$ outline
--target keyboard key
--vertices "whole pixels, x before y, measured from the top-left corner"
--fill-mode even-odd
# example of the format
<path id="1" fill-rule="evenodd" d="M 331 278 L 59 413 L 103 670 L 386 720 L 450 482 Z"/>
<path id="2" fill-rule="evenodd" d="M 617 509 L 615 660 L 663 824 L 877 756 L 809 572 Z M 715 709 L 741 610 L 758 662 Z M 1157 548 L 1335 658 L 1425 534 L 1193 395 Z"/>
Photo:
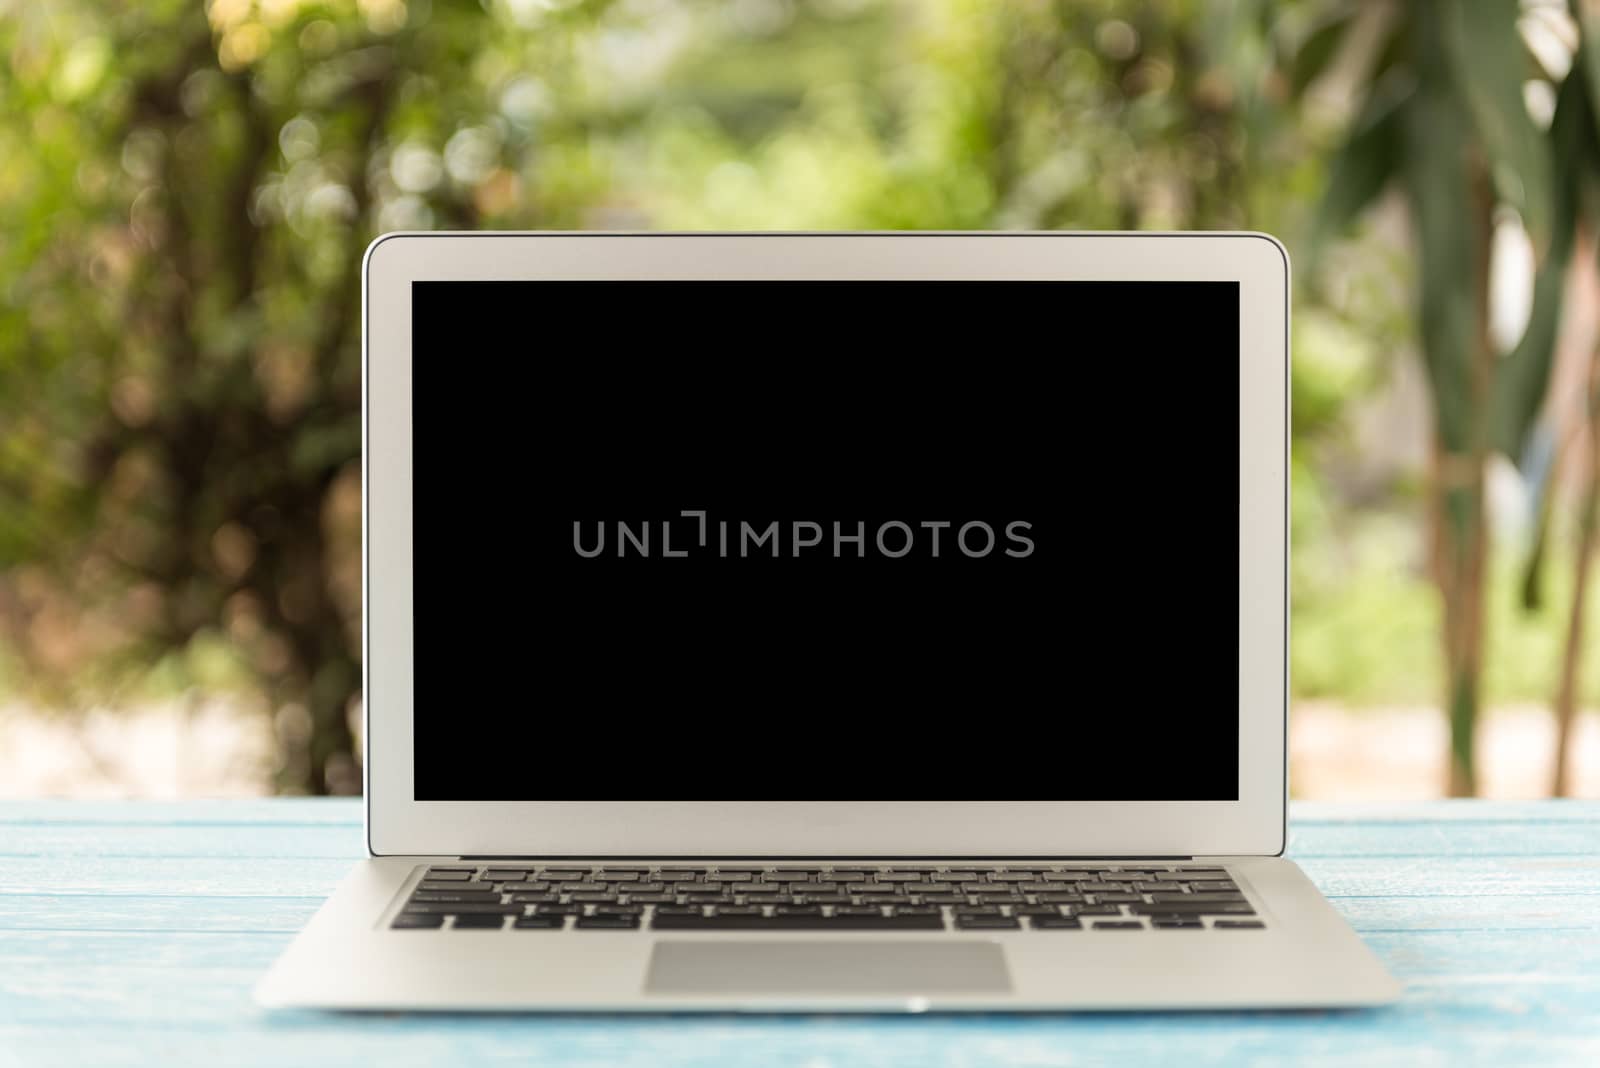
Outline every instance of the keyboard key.
<path id="1" fill-rule="evenodd" d="M 1199 918 L 1182 918 L 1168 919 L 1158 917 L 1151 919 L 1151 927 L 1158 929 L 1204 929 L 1204 923 Z"/>
<path id="2" fill-rule="evenodd" d="M 1170 893 L 1154 893 L 1150 895 L 1152 901 L 1158 903 L 1243 903 L 1247 900 L 1242 894 L 1234 893 L 1192 893 L 1188 894 Z"/>
<path id="3" fill-rule="evenodd" d="M 763 909 L 758 905 L 718 905 L 713 907 L 712 914 L 718 916 L 758 916 L 763 915 Z"/>
<path id="4" fill-rule="evenodd" d="M 953 914 L 958 917 L 965 916 L 996 916 L 1001 915 L 1000 907 L 993 905 L 964 905 L 953 908 Z"/>
<path id="5" fill-rule="evenodd" d="M 602 914 L 590 916 L 581 916 L 576 919 L 575 927 L 585 929 L 637 929 L 640 924 L 640 917 L 636 915 L 623 915 Z"/>
<path id="6" fill-rule="evenodd" d="M 473 878 L 476 872 L 477 868 L 429 868 L 423 877 L 428 880 L 439 881 L 454 881 L 469 880 Z"/>
<path id="7" fill-rule="evenodd" d="M 1176 902 L 1155 904 L 1132 904 L 1127 907 L 1133 915 L 1159 915 L 1166 916 L 1189 915 L 1254 915 L 1253 907 L 1247 903 L 1221 902 L 1217 903 L 1201 902 Z"/>
<path id="8" fill-rule="evenodd" d="M 1059 906 L 1044 904 L 1038 905 L 1016 905 L 1012 907 L 1012 914 L 1019 916 L 1062 916 Z"/>
<path id="9" fill-rule="evenodd" d="M 1114 904 L 1091 904 L 1068 906 L 1074 915 L 1087 916 L 1121 916 L 1121 906 Z"/>
<path id="10" fill-rule="evenodd" d="M 1264 924 L 1258 920 L 1239 920 L 1219 919 L 1212 922 L 1213 929 L 1259 929 L 1264 928 Z"/>
<path id="11" fill-rule="evenodd" d="M 1029 918 L 1030 926 L 1035 929 L 1060 930 L 1079 930 L 1083 928 L 1080 921 L 1073 917 L 1034 915 Z"/>
<path id="12" fill-rule="evenodd" d="M 1192 890 L 1196 892 L 1237 892 L 1238 888 L 1232 880 L 1214 880 L 1210 881 L 1195 881 L 1190 884 Z"/>
<path id="13" fill-rule="evenodd" d="M 596 904 L 593 909 L 593 915 L 639 915 L 643 913 L 645 906 L 634 904 L 612 904 Z"/>
<path id="14" fill-rule="evenodd" d="M 559 901 L 559 895 L 552 892 L 526 893 L 512 892 L 510 901 L 515 904 L 553 904 Z"/>
<path id="15" fill-rule="evenodd" d="M 562 915 L 552 915 L 540 913 L 535 915 L 516 918 L 513 924 L 513 929 L 536 930 L 559 930 L 564 928 L 566 918 Z"/>
<path id="16" fill-rule="evenodd" d="M 654 881 L 665 882 L 683 882 L 697 880 L 704 873 L 700 870 L 665 869 L 655 873 Z"/>
<path id="17" fill-rule="evenodd" d="M 1118 904 L 1139 902 L 1143 900 L 1141 894 L 1129 892 L 1108 892 L 1094 894 L 1094 901 L 1099 904 L 1114 903 Z M 1169 896 L 1185 896 L 1183 895 L 1165 895 Z"/>
<path id="18" fill-rule="evenodd" d="M 880 906 L 867 904 L 861 905 L 841 905 L 834 908 L 834 916 L 877 916 L 882 914 Z"/>
<path id="19" fill-rule="evenodd" d="M 594 877 L 595 881 L 604 883 L 627 882 L 636 882 L 641 881 L 640 873 L 636 871 L 603 870 Z"/>
<path id="20" fill-rule="evenodd" d="M 419 891 L 412 894 L 410 900 L 414 902 L 480 902 L 499 903 L 501 896 L 497 891 L 483 891 L 451 892 L 437 891 L 423 892 Z"/>
<path id="21" fill-rule="evenodd" d="M 696 905 L 661 905 L 655 909 L 656 916 L 700 916 L 704 914 L 704 910 Z"/>
<path id="22" fill-rule="evenodd" d="M 943 912 L 938 906 L 928 905 L 916 905 L 896 905 L 891 908 L 891 915 L 898 916 L 940 916 Z M 876 907 L 869 905 L 851 907 L 872 908 Z"/>
<path id="23" fill-rule="evenodd" d="M 922 873 L 895 870 L 877 873 L 877 881 L 881 883 L 895 883 L 918 882 L 923 880 Z"/>
<path id="24" fill-rule="evenodd" d="M 1093 929 L 1104 929 L 1125 930 L 1144 929 L 1144 924 L 1138 921 L 1116 920 L 1100 920 L 1092 923 Z"/>
<path id="25" fill-rule="evenodd" d="M 953 871 L 951 872 L 940 872 L 932 873 L 929 877 L 930 881 L 945 883 L 949 882 L 962 883 L 977 881 L 979 875 L 973 871 Z"/>
<path id="26" fill-rule="evenodd" d="M 989 876 L 990 881 L 1000 883 L 1029 883 L 1039 881 L 1039 876 L 1032 872 L 1009 871 L 993 873 Z"/>
<path id="27" fill-rule="evenodd" d="M 457 915 L 452 926 L 456 929 L 489 929 L 498 930 L 504 926 L 504 915 L 475 914 Z"/>
<path id="28" fill-rule="evenodd" d="M 483 881 L 496 882 L 525 881 L 532 872 L 525 869 L 489 869 L 482 875 Z"/>
<path id="29" fill-rule="evenodd" d="M 554 882 L 578 882 L 587 881 L 588 872 L 577 870 L 557 870 L 547 869 L 539 872 L 538 877 L 542 880 Z"/>
<path id="30" fill-rule="evenodd" d="M 860 894 L 864 895 L 875 894 L 890 894 L 895 893 L 897 888 L 891 884 L 863 883 L 852 883 L 845 887 L 846 891 L 852 894 Z"/>
<path id="31" fill-rule="evenodd" d="M 550 916 L 582 915 L 584 911 L 584 906 L 577 904 L 563 903 L 537 904 L 533 911 L 535 915 Z"/>
<path id="32" fill-rule="evenodd" d="M 1035 894 L 1036 900 L 1042 903 L 1059 904 L 1086 904 L 1086 898 L 1080 893 L 1050 892 Z"/>
<path id="33" fill-rule="evenodd" d="M 819 893 L 808 893 L 803 895 L 801 903 L 815 905 L 844 905 L 854 903 L 851 897 L 845 894 Z"/>
<path id="34" fill-rule="evenodd" d="M 1015 929 L 1020 927 L 1020 923 L 1016 918 L 1004 916 L 976 915 L 957 915 L 955 919 L 957 927 L 961 929 Z"/>
<path id="35" fill-rule="evenodd" d="M 774 908 L 774 916 L 820 916 L 822 912 L 822 906 L 811 904 L 805 905 L 779 905 Z"/>
<path id="36" fill-rule="evenodd" d="M 496 888 L 493 883 L 474 881 L 442 881 L 430 879 L 425 879 L 417 884 L 415 891 L 461 892 L 466 891 L 495 892 Z"/>
<path id="37" fill-rule="evenodd" d="M 955 893 L 929 893 L 921 895 L 923 903 L 945 905 L 966 904 L 966 895 Z"/>
<path id="38" fill-rule="evenodd" d="M 648 904 L 670 904 L 676 902 L 676 895 L 669 893 L 634 893 L 630 891 L 627 896 L 627 900 L 631 903 Z"/>
<path id="39" fill-rule="evenodd" d="M 437 929 L 443 926 L 445 916 L 438 914 L 409 914 L 403 913 L 395 918 L 391 925 L 391 929 Z"/>
<path id="40" fill-rule="evenodd" d="M 747 882 L 752 880 L 753 873 L 746 871 L 719 870 L 705 875 L 707 882 L 723 883 L 730 882 Z"/>
<path id="41" fill-rule="evenodd" d="M 941 916 L 823 916 L 819 915 L 797 916 L 692 916 L 662 915 L 658 909 L 650 927 L 656 930 L 806 930 L 833 931 L 858 930 L 944 930 L 944 922 Z"/>
<path id="42" fill-rule="evenodd" d="M 429 902 L 409 903 L 404 908 L 404 912 L 411 914 L 484 915 L 507 915 L 520 914 L 524 911 L 522 905 L 507 905 L 483 903 L 441 903 Z"/>

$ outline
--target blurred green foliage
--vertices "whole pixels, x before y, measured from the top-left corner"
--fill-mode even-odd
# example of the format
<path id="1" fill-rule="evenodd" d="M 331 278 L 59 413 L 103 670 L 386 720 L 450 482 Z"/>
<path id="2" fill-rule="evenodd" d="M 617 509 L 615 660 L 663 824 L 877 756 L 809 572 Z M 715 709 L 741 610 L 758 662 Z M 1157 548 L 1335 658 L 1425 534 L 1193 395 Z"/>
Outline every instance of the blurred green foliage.
<path id="1" fill-rule="evenodd" d="M 282 745 L 281 790 L 327 792 L 360 787 L 350 712 L 358 697 L 359 258 L 370 237 L 387 229 L 1246 228 L 1273 230 L 1301 249 L 1344 115 L 1307 94 L 1338 68 L 1328 3 L 1242 0 L 613 0 L 51 0 L 0 0 L 0 689 L 62 708 L 194 687 L 243 689 L 274 716 Z M 1438 674 L 1437 611 L 1426 588 L 1415 472 L 1389 472 L 1354 489 L 1337 474 L 1355 449 L 1349 413 L 1391 383 L 1415 326 L 1404 245 L 1372 226 L 1329 254 L 1324 281 L 1297 306 L 1294 412 L 1295 674 L 1304 692 L 1378 701 L 1431 697 Z M 1552 667 L 1530 661 L 1490 676 L 1491 693 L 1543 697 Z M 1031 340 L 1071 344 L 1071 323 L 1016 323 Z"/>

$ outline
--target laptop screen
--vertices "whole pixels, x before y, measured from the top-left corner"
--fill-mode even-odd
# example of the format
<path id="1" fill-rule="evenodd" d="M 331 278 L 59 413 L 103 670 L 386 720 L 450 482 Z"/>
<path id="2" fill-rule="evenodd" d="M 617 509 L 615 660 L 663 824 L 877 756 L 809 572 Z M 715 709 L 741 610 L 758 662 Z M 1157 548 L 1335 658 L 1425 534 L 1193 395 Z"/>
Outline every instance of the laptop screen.
<path id="1" fill-rule="evenodd" d="M 415 795 L 417 800 L 792 799 L 1234 800 L 1238 798 L 1239 285 L 1229 282 L 602 282 L 414 282 Z"/>

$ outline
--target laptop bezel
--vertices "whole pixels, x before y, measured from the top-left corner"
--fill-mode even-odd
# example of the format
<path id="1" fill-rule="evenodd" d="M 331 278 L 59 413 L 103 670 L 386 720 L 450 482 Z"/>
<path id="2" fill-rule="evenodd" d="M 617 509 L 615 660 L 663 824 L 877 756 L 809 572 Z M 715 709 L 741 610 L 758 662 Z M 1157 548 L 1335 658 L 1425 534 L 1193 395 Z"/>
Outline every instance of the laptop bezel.
<path id="1" fill-rule="evenodd" d="M 596 856 L 895 856 L 1058 857 L 1277 855 L 1286 841 L 1289 261 L 1280 242 L 1260 233 L 790 233 L 690 234 L 427 232 L 386 234 L 369 245 L 363 264 L 363 607 L 366 833 L 371 855 Z M 412 610 L 411 283 L 417 280 L 565 279 L 888 279 L 1221 280 L 1240 283 L 1240 398 L 1239 799 L 1235 801 L 795 801 L 416 801 L 413 792 Z M 509 670 L 505 709 L 476 711 L 486 741 L 495 714 L 520 714 L 538 698 Z M 1205 704 L 1213 695 L 1161 692 L 1130 679 L 1127 701 Z M 1126 759 L 1137 768 L 1137 737 L 1124 754 L 1062 752 L 1063 777 L 1077 760 Z M 1182 603 L 1172 608 L 1204 627 L 1207 606 Z M 529 754 L 530 773 L 543 758 Z"/>

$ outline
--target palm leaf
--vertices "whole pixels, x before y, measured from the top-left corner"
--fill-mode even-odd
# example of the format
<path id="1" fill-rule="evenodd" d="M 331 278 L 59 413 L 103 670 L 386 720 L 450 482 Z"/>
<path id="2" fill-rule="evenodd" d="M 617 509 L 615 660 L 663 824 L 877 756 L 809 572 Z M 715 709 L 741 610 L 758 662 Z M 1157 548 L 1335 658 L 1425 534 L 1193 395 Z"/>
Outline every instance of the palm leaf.
<path id="1" fill-rule="evenodd" d="M 1415 91 L 1415 79 L 1405 72 L 1394 71 L 1380 79 L 1368 95 L 1346 139 L 1330 163 L 1328 182 L 1313 221 L 1307 256 L 1309 269 L 1313 272 L 1328 241 L 1347 230 L 1399 171 L 1402 142 L 1400 111 Z"/>
<path id="2" fill-rule="evenodd" d="M 1547 255 L 1536 274 L 1530 320 L 1517 346 L 1496 365 L 1491 434 L 1495 447 L 1528 471 L 1526 452 L 1530 433 L 1544 403 L 1560 325 L 1563 293 L 1577 222 L 1578 197 L 1577 180 L 1584 167 L 1592 165 L 1594 130 L 1584 74 L 1574 69 L 1560 89 L 1548 138 L 1555 161 L 1549 198 L 1553 231 Z"/>
<path id="3" fill-rule="evenodd" d="M 1528 115 L 1522 90 L 1529 71 L 1516 21 L 1521 7 L 1516 0 L 1439 0 L 1441 38 L 1458 92 L 1466 101 L 1489 161 L 1497 196 L 1518 209 L 1540 260 L 1549 246 L 1553 229 L 1549 192 L 1551 168 L 1549 152 L 1541 133 Z"/>

